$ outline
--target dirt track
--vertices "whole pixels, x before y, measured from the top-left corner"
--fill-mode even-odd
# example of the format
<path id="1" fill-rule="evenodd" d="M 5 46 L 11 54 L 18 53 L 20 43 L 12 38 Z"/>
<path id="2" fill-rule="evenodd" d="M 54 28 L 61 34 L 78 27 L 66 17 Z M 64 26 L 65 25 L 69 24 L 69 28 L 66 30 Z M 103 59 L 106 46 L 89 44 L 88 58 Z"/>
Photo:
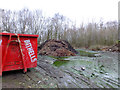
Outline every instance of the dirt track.
<path id="1" fill-rule="evenodd" d="M 95 69 L 94 71 L 94 67 L 85 66 L 86 64 L 84 65 L 85 69 L 85 71 L 83 71 L 80 69 L 81 65 L 77 65 L 76 63 L 72 66 L 68 64 L 58 67 L 56 67 L 50 64 L 55 60 L 49 60 L 49 58 L 43 57 L 38 56 L 39 60 L 38 61 L 38 66 L 35 68 L 29 69 L 27 73 L 25 74 L 22 73 L 22 70 L 13 71 L 5 72 L 3 73 L 2 82 L 2 87 L 5 88 L 101 88 L 117 88 L 119 87 L 118 82 L 118 76 L 117 78 L 118 72 L 117 66 L 118 62 L 118 58 L 117 53 L 107 52 L 104 53 L 100 52 L 100 53 L 102 57 L 95 57 L 95 58 L 76 56 L 68 58 L 68 59 L 72 59 L 74 62 L 76 58 L 89 60 L 93 60 L 95 59 L 101 65 L 103 65 L 106 71 L 105 73 L 103 72 L 101 73 L 102 69 L 99 74 L 99 71 L 96 71 L 100 69 Z M 93 63 L 94 65 L 96 64 L 94 63 Z M 90 69 L 92 68 L 93 70 Z M 110 71 L 111 70 L 113 71 Z"/>

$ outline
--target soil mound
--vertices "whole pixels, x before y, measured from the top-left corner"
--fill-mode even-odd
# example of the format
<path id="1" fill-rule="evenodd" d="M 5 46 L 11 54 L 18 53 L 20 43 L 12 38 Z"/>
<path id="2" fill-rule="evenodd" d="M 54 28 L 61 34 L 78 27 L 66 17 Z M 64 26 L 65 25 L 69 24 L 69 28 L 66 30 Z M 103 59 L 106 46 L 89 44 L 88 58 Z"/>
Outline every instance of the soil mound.
<path id="1" fill-rule="evenodd" d="M 115 52 L 120 52 L 120 44 L 115 44 L 115 45 L 107 47 L 102 48 L 102 51 L 106 51 Z"/>
<path id="2" fill-rule="evenodd" d="M 78 52 L 70 45 L 68 41 L 63 40 L 59 40 L 49 39 L 51 40 L 47 40 L 44 42 L 39 46 L 38 47 L 39 55 L 43 55 L 54 56 L 75 56 Z"/>

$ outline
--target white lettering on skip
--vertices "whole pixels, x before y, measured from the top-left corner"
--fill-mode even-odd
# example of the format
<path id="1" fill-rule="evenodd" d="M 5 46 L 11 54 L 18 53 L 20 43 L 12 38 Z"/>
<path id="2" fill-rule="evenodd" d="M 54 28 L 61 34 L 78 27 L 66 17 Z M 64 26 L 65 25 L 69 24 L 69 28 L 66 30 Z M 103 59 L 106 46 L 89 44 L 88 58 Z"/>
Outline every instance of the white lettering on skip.
<path id="1" fill-rule="evenodd" d="M 0 40 L 0 47 L 2 43 L 2 40 Z"/>
<path id="2" fill-rule="evenodd" d="M 24 42 L 26 47 L 28 51 L 28 53 L 31 59 L 31 62 L 33 62 L 37 61 L 37 59 L 35 55 L 34 51 L 32 47 L 32 45 L 30 41 L 31 40 L 25 40 Z"/>

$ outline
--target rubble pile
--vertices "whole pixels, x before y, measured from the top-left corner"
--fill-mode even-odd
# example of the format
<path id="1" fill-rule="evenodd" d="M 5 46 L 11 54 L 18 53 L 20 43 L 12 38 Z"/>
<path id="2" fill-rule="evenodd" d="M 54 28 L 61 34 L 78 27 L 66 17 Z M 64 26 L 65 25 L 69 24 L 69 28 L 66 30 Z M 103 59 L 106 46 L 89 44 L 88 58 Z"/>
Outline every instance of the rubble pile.
<path id="1" fill-rule="evenodd" d="M 115 44 L 115 45 L 107 47 L 102 48 L 102 51 L 106 51 L 115 52 L 120 52 L 120 45 L 119 44 Z"/>

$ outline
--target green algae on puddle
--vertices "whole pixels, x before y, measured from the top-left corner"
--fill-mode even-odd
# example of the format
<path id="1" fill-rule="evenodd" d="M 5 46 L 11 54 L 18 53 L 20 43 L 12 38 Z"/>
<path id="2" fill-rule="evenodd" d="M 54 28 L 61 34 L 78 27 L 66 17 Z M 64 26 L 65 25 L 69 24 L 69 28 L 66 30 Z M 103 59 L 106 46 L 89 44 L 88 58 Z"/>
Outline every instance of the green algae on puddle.
<path id="1" fill-rule="evenodd" d="M 78 55 L 82 56 L 95 57 L 97 56 L 95 55 L 99 53 L 97 53 L 91 52 L 82 50 L 77 50 L 79 54 Z"/>
<path id="2" fill-rule="evenodd" d="M 59 60 L 63 60 L 70 57 L 71 56 L 60 56 L 62 57 L 54 56 L 49 56 L 49 57 Z"/>
<path id="3" fill-rule="evenodd" d="M 63 66 L 68 66 L 68 67 L 80 65 L 88 65 L 88 66 L 92 65 L 92 62 L 91 61 L 79 60 L 72 60 L 74 61 L 68 60 L 56 60 L 53 64 L 53 65 L 58 67 Z"/>
<path id="4" fill-rule="evenodd" d="M 58 67 L 63 66 L 61 65 L 66 65 L 69 61 L 70 60 L 57 60 L 52 64 Z"/>

